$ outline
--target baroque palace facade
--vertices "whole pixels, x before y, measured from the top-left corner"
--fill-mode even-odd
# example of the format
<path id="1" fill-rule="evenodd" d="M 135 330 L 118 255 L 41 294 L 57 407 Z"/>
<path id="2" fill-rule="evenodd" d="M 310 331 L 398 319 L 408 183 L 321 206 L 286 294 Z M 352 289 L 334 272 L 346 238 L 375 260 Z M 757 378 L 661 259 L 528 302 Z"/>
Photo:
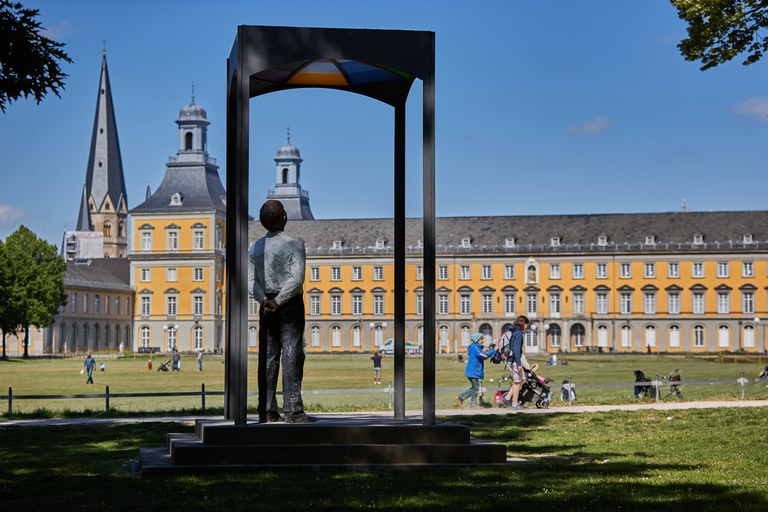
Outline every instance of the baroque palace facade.
<path id="1" fill-rule="evenodd" d="M 436 340 L 440 352 L 464 352 L 474 331 L 496 340 L 517 315 L 526 314 L 534 323 L 525 340 L 527 352 L 587 351 L 696 353 L 728 351 L 765 352 L 768 317 L 768 211 L 718 212 L 679 212 L 634 214 L 456 217 L 437 218 Z M 225 288 L 225 193 L 215 160 L 207 154 L 207 112 L 193 101 L 178 114 L 178 155 L 169 159 L 161 185 L 130 212 L 130 231 L 123 231 L 127 202 L 104 57 L 91 153 L 76 233 L 63 241 L 63 254 L 77 254 L 79 239 L 102 238 L 105 259 L 72 259 L 65 275 L 65 292 L 70 300 L 47 330 L 32 332 L 31 353 L 57 353 L 117 350 L 119 345 L 137 351 L 223 351 Z M 313 219 L 307 192 L 300 185 L 302 156 L 289 139 L 274 157 L 276 184 L 266 197 L 282 200 L 290 217 L 286 231 L 305 240 L 307 255 L 305 293 L 306 311 L 306 345 L 308 352 L 351 352 L 375 350 L 393 336 L 393 222 L 388 219 Z M 423 303 L 421 221 L 409 218 L 406 225 L 407 251 L 406 342 L 419 344 L 424 339 L 421 319 Z M 249 348 L 256 351 L 258 326 L 257 304 L 249 302 Z M 251 243 L 264 233 L 257 220 L 248 226 Z"/>

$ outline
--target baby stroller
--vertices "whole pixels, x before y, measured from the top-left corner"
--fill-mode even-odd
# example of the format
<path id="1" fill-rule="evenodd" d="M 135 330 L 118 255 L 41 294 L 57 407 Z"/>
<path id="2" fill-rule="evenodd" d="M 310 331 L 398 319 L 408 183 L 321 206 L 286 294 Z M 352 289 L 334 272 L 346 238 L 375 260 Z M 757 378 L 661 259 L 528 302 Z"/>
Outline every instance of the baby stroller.
<path id="1" fill-rule="evenodd" d="M 539 365 L 534 364 L 531 369 L 524 369 L 525 379 L 521 387 L 518 398 L 520 405 L 524 406 L 527 402 L 533 403 L 538 408 L 548 408 L 552 400 L 552 393 L 548 385 L 551 379 L 536 374 Z M 511 404 L 501 398 L 501 390 L 497 394 L 496 402 L 503 406 L 510 406 Z M 505 374 L 500 377 L 499 382 L 499 387 L 503 381 L 512 380 L 512 374 Z"/>
<path id="2" fill-rule="evenodd" d="M 639 399 L 642 397 L 651 398 L 656 396 L 656 386 L 652 383 L 652 379 L 648 377 L 640 370 L 634 371 L 636 384 L 634 390 L 635 398 Z"/>
<path id="3" fill-rule="evenodd" d="M 158 372 L 167 372 L 169 371 L 169 367 L 171 363 L 171 360 L 164 360 L 157 369 Z"/>
<path id="4" fill-rule="evenodd" d="M 524 369 L 525 379 L 521 388 L 519 396 L 520 404 L 523 405 L 527 402 L 533 403 L 538 408 L 548 408 L 552 400 L 552 393 L 549 386 L 551 379 L 536 375 L 537 365 L 533 365 L 531 369 Z"/>

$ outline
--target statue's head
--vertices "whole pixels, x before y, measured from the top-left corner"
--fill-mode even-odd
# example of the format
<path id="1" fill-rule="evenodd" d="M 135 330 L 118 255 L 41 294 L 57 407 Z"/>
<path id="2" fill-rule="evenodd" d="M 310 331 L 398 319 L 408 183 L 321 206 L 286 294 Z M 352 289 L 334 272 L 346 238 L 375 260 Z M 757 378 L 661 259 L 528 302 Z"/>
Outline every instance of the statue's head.
<path id="1" fill-rule="evenodd" d="M 264 228 L 271 232 L 282 231 L 287 223 L 287 216 L 283 204 L 277 200 L 267 200 L 262 206 L 260 210 L 260 222 Z"/>

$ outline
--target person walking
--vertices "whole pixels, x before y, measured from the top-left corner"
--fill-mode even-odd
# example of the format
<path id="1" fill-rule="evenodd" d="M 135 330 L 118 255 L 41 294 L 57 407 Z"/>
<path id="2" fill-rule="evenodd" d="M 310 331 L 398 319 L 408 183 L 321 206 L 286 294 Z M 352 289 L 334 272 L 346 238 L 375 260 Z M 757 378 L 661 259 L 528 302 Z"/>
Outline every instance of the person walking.
<path id="1" fill-rule="evenodd" d="M 287 214 L 282 203 L 276 200 L 268 200 L 261 206 L 259 218 L 261 224 L 267 231 L 266 235 L 255 241 L 249 250 L 249 279 L 252 279 L 252 295 L 259 304 L 259 357 L 258 380 L 259 396 L 258 409 L 260 422 L 312 423 L 316 419 L 304 412 L 301 390 L 305 357 L 303 346 L 303 337 L 305 322 L 305 310 L 303 296 L 303 285 L 305 276 L 306 254 L 304 242 L 285 233 Z M 284 418 L 279 415 L 277 401 L 278 373 L 282 373 L 283 408 Z"/>
<path id="2" fill-rule="evenodd" d="M 96 365 L 96 361 L 94 357 L 89 353 L 88 353 L 84 361 L 84 368 L 87 373 L 87 377 L 86 384 L 92 384 L 94 383 L 92 375 L 93 375 L 93 371 Z"/>
<path id="3" fill-rule="evenodd" d="M 374 378 L 374 385 L 381 385 L 382 362 L 381 362 L 384 356 L 380 351 L 376 351 L 370 358 L 373 362 Z"/>
<path id="4" fill-rule="evenodd" d="M 504 404 L 514 409 L 523 408 L 519 403 L 519 396 L 520 390 L 525 379 L 522 361 L 523 336 L 530 323 L 528 317 L 521 315 L 516 318 L 511 327 L 509 333 L 505 333 L 508 338 L 510 346 L 511 360 L 507 359 L 507 365 L 511 368 L 513 382 L 508 392 L 504 394 L 502 398 Z"/>
<path id="5" fill-rule="evenodd" d="M 465 391 L 456 397 L 459 409 L 469 397 L 471 407 L 478 407 L 477 399 L 481 386 L 481 381 L 484 380 L 484 361 L 490 357 L 493 357 L 496 353 L 496 349 L 491 349 L 483 345 L 484 337 L 481 333 L 473 333 L 470 337 L 471 343 L 468 348 L 467 363 L 465 369 L 465 375 L 470 383 L 470 388 Z"/>

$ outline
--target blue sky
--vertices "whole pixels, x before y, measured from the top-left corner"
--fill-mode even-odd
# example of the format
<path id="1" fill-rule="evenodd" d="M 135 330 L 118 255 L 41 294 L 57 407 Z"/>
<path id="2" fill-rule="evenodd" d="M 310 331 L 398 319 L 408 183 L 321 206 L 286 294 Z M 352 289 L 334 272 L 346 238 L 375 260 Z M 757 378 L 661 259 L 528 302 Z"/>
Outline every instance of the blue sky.
<path id="1" fill-rule="evenodd" d="M 681 57 L 675 45 L 685 36 L 685 27 L 668 1 L 622 2 L 607 0 L 524 2 L 515 0 L 459 1 L 396 0 L 258 1 L 113 2 L 25 0 L 25 6 L 40 9 L 43 24 L 76 62 L 63 68 L 69 77 L 61 98 L 50 96 L 37 106 L 31 99 L 14 103 L 0 119 L 2 185 L 0 189 L 0 237 L 4 238 L 21 224 L 59 245 L 63 228 L 75 226 L 88 155 L 103 44 L 105 40 L 130 208 L 142 202 L 148 184 L 154 190 L 161 182 L 168 157 L 177 153 L 177 112 L 191 100 L 193 82 L 197 102 L 209 112 L 209 154 L 218 159 L 225 181 L 225 65 L 238 25 L 269 25 L 427 30 L 436 32 L 437 214 L 445 216 L 661 212 L 680 210 L 684 197 L 692 210 L 766 210 L 766 150 L 768 139 L 768 60 L 746 68 L 736 61 L 706 72 Z M 251 100 L 251 212 L 256 211 L 275 181 L 273 157 L 290 127 L 293 144 L 303 152 L 302 185 L 309 193 L 315 218 L 391 217 L 392 213 L 392 109 L 364 97 L 325 90 L 286 91 Z M 421 213 L 421 86 L 415 84 L 408 106 L 408 216 Z"/>

